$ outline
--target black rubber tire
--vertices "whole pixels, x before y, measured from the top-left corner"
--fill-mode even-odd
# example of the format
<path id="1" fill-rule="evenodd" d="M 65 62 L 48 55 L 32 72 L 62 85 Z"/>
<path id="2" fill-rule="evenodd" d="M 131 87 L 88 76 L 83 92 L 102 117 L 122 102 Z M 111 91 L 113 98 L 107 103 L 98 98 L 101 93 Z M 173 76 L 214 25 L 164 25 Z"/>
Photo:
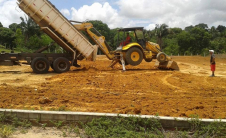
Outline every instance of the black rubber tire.
<path id="1" fill-rule="evenodd" d="M 152 62 L 153 59 L 151 58 L 149 59 L 145 59 L 146 62 Z"/>
<path id="2" fill-rule="evenodd" d="M 140 49 L 136 47 L 134 47 L 130 48 L 126 53 L 126 56 L 125 56 L 127 63 L 133 66 L 137 66 L 138 65 L 142 62 L 143 58 L 143 54 L 141 50 Z"/>
<path id="3" fill-rule="evenodd" d="M 63 57 L 60 57 L 56 59 L 53 63 L 53 68 L 55 72 L 60 73 L 66 72 L 69 71 L 71 65 L 70 64 L 69 60 Z"/>
<path id="4" fill-rule="evenodd" d="M 162 52 L 161 52 L 157 54 L 157 59 L 160 63 L 164 63 L 166 60 L 166 54 Z"/>
<path id="5" fill-rule="evenodd" d="M 41 74 L 47 73 L 49 69 L 49 65 L 50 66 L 49 62 L 46 58 L 42 57 L 36 57 L 36 58 L 32 60 L 31 64 L 31 68 L 32 68 L 34 73 Z"/>

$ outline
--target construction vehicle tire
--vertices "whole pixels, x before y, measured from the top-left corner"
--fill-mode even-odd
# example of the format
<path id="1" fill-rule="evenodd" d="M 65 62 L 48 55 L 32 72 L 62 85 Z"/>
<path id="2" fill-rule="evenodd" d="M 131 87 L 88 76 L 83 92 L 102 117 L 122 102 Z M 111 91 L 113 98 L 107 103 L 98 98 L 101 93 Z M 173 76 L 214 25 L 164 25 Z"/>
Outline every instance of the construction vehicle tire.
<path id="1" fill-rule="evenodd" d="M 67 72 L 70 68 L 71 65 L 70 64 L 69 60 L 63 57 L 60 57 L 56 59 L 53 63 L 53 68 L 55 72 L 60 73 Z"/>
<path id="2" fill-rule="evenodd" d="M 144 60 L 147 62 L 151 62 L 152 60 L 152 58 L 149 58 Z"/>
<path id="3" fill-rule="evenodd" d="M 36 58 L 32 60 L 31 64 L 31 68 L 34 70 L 32 71 L 38 74 L 43 74 L 48 72 L 49 68 L 50 65 L 48 60 L 46 58 L 42 57 L 36 57 Z"/>
<path id="4" fill-rule="evenodd" d="M 129 64 L 133 66 L 137 66 L 138 65 L 142 62 L 143 58 L 143 54 L 141 50 L 140 49 L 136 47 L 133 47 L 129 49 L 126 53 L 125 59 L 127 62 Z"/>
<path id="5" fill-rule="evenodd" d="M 161 52 L 157 54 L 157 60 L 161 63 L 165 62 L 166 60 L 166 54 L 163 52 Z"/>

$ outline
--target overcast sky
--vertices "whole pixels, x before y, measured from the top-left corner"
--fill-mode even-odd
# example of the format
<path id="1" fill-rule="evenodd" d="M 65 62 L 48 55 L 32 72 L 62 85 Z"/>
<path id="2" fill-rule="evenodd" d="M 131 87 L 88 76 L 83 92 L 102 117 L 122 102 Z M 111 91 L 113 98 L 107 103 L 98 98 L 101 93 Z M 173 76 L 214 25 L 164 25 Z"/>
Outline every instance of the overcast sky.
<path id="1" fill-rule="evenodd" d="M 194 25 L 201 23 L 206 23 L 209 27 L 214 26 L 222 25 L 226 26 L 226 0 L 50 0 L 67 18 L 78 21 L 95 20 L 100 20 L 107 24 L 110 28 L 123 27 L 144 27 L 147 29 L 154 29 L 155 24 L 161 24 L 165 23 L 170 27 L 179 27 L 183 29 L 187 26 Z M 24 13 L 18 8 L 16 4 L 16 0 L 0 0 L 0 21 L 3 25 L 5 27 L 13 23 L 21 23 L 19 16 L 24 16 Z"/>

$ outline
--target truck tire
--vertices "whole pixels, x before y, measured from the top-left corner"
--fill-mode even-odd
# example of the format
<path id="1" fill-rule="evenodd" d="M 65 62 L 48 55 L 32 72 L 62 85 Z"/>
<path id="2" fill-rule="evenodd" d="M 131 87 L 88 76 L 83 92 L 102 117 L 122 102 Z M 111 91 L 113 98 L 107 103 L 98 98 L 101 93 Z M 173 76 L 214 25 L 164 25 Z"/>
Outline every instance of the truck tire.
<path id="1" fill-rule="evenodd" d="M 126 56 L 125 56 L 127 63 L 133 66 L 137 66 L 138 65 L 142 62 L 143 58 L 143 54 L 141 50 L 140 49 L 136 47 L 134 47 L 130 48 L 126 53 Z"/>
<path id="2" fill-rule="evenodd" d="M 152 60 L 152 58 L 149 58 L 144 60 L 147 62 L 151 62 Z"/>
<path id="3" fill-rule="evenodd" d="M 43 74 L 48 72 L 49 68 L 50 65 L 48 60 L 46 58 L 42 57 L 36 57 L 36 58 L 32 60 L 31 64 L 31 68 L 34 70 L 32 71 L 38 74 Z"/>
<path id="4" fill-rule="evenodd" d="M 161 52 L 157 54 L 157 59 L 160 63 L 164 63 L 166 60 L 166 54 L 163 52 Z"/>
<path id="5" fill-rule="evenodd" d="M 63 57 L 60 57 L 56 59 L 53 63 L 53 68 L 55 72 L 60 73 L 66 72 L 69 71 L 71 65 L 70 64 L 69 60 Z"/>

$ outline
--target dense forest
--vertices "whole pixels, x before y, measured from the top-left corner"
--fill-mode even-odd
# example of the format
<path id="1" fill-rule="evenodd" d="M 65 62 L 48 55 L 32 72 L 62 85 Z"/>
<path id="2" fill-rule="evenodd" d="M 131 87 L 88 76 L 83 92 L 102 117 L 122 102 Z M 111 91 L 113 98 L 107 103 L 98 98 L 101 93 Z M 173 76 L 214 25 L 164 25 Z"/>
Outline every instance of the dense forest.
<path id="1" fill-rule="evenodd" d="M 217 27 L 212 26 L 210 29 L 207 24 L 201 23 L 197 25 L 185 27 L 185 29 L 177 28 L 170 28 L 165 24 L 156 24 L 155 29 L 151 30 L 145 30 L 145 36 L 147 40 L 154 42 L 159 44 L 162 50 L 168 54 L 172 54 L 175 55 L 179 54 L 186 55 L 197 54 L 201 55 L 205 53 L 207 54 L 209 49 L 214 49 L 218 53 L 226 53 L 226 27 L 222 25 L 218 25 Z M 39 27 L 32 19 L 26 17 L 20 17 L 22 23 L 13 23 L 7 28 L 2 26 L 0 21 L 0 45 L 8 49 L 14 49 L 18 51 L 25 52 L 31 52 L 36 50 L 44 46 L 51 45 L 48 52 L 61 52 L 63 51 L 54 41 L 41 31 Z M 101 21 L 94 20 L 96 21 L 90 21 L 99 32 L 103 35 L 110 46 L 114 49 L 118 46 L 118 36 L 117 29 L 110 29 L 107 24 L 106 24 Z M 119 34 L 121 39 L 123 36 L 123 34 Z"/>

